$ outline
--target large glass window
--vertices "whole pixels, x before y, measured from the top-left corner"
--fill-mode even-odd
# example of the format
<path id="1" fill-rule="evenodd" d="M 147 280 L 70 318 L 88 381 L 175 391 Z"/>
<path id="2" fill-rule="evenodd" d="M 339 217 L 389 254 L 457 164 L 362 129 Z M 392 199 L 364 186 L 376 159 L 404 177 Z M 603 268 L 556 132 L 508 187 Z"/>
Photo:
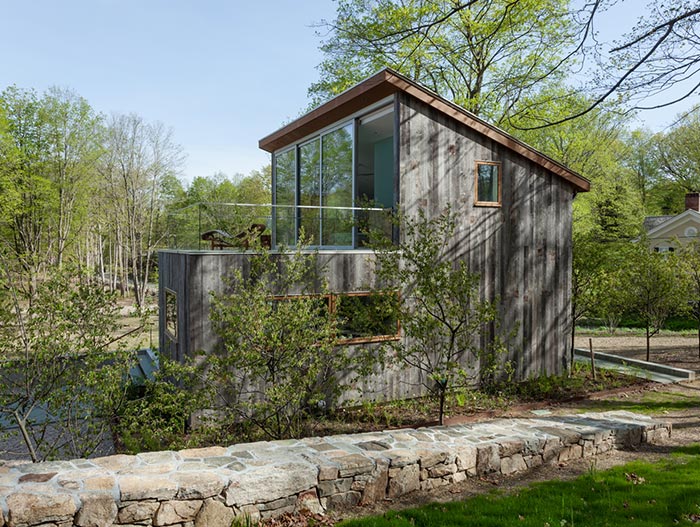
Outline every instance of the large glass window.
<path id="1" fill-rule="evenodd" d="M 351 208 L 353 204 L 353 153 L 352 124 L 349 125 L 326 134 L 322 138 L 322 205 L 329 208 L 322 208 L 322 245 L 331 246 L 352 246 L 353 215 Z M 344 210 L 331 207 L 348 207 Z"/>
<path id="2" fill-rule="evenodd" d="M 320 192 L 320 142 L 318 138 L 300 146 L 298 150 L 299 162 L 299 205 L 303 207 L 299 209 L 299 227 L 304 231 L 306 243 L 317 246 L 320 242 L 320 223 L 319 218 Z M 314 208 L 303 208 L 305 206 Z"/>
<path id="3" fill-rule="evenodd" d="M 275 200 L 278 207 L 275 207 L 274 213 L 276 232 L 276 243 L 281 245 L 290 246 L 296 244 L 296 211 L 295 207 L 296 203 L 296 198 L 295 194 L 296 186 L 295 153 L 295 149 L 290 149 L 275 156 Z"/>
<path id="4" fill-rule="evenodd" d="M 394 130 L 393 107 L 388 107 L 354 120 L 274 155 L 275 173 L 275 217 L 276 245 L 295 245 L 303 228 L 306 244 L 329 247 L 351 247 L 363 244 L 366 237 L 353 235 L 356 229 L 364 232 L 377 227 L 376 223 L 382 215 L 377 212 L 355 213 L 354 207 L 393 208 L 394 202 L 395 169 L 393 144 Z M 365 230 L 357 225 L 367 225 Z M 355 138 L 355 129 L 360 130 Z"/>

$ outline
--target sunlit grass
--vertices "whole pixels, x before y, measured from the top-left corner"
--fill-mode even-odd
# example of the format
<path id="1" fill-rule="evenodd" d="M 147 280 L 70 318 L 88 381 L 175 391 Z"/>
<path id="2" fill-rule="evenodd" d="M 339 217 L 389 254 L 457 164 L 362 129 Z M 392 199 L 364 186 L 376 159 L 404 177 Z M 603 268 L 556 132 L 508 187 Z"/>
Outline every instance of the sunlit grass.
<path id="1" fill-rule="evenodd" d="M 554 481 L 535 484 L 510 495 L 494 492 L 487 495 L 447 504 L 432 504 L 421 508 L 388 512 L 382 516 L 353 520 L 338 524 L 347 527 L 459 526 L 480 527 L 490 526 L 547 527 L 587 527 L 631 525 L 645 526 L 693 525 L 700 521 L 700 446 L 694 445 L 679 450 L 667 459 L 656 463 L 636 462 L 605 471 L 591 471 L 575 480 L 563 482 Z"/>

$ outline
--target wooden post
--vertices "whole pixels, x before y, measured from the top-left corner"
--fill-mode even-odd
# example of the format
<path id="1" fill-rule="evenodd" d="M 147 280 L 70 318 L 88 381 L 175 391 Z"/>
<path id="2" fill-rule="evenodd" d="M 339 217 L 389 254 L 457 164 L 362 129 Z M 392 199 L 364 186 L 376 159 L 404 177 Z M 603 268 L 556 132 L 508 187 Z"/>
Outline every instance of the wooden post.
<path id="1" fill-rule="evenodd" d="M 589 338 L 589 342 L 590 358 L 591 362 L 592 378 L 595 382 L 596 378 L 595 359 L 595 356 L 592 343 L 592 338 Z"/>

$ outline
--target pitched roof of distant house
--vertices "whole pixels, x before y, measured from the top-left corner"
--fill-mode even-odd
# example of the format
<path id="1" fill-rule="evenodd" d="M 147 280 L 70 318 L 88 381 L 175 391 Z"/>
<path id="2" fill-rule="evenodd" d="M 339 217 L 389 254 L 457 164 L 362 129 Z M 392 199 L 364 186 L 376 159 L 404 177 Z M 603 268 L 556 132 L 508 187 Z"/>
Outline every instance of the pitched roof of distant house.
<path id="1" fill-rule="evenodd" d="M 648 239 L 661 238 L 665 238 L 671 234 L 676 227 L 689 226 L 700 227 L 700 212 L 692 209 L 687 209 L 683 212 L 674 216 L 663 216 L 649 217 L 645 218 L 643 225 L 647 232 Z M 647 223 L 651 224 L 651 228 L 647 228 Z M 655 223 L 653 220 L 658 220 Z M 648 222 L 647 220 L 652 220 Z"/>
<path id="2" fill-rule="evenodd" d="M 664 223 L 675 216 L 671 215 L 665 215 L 663 216 L 649 216 L 644 218 L 643 222 L 643 226 L 644 230 L 648 232 Z"/>
<path id="3" fill-rule="evenodd" d="M 365 80 L 259 141 L 260 148 L 269 152 L 273 152 L 305 137 L 395 93 L 404 92 L 427 104 L 440 112 L 486 136 L 492 140 L 518 153 L 571 183 L 577 191 L 589 191 L 590 181 L 500 129 L 484 121 L 477 116 L 391 69 L 387 68 Z"/>

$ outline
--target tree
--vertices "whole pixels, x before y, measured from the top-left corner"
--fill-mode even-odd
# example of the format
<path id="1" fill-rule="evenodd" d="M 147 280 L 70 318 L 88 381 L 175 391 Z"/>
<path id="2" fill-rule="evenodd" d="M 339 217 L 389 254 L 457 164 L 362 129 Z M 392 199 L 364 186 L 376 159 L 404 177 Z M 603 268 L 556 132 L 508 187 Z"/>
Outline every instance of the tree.
<path id="1" fill-rule="evenodd" d="M 679 280 L 679 266 L 675 253 L 660 253 L 651 251 L 644 239 L 636 244 L 635 249 L 630 256 L 623 282 L 616 284 L 618 288 L 627 291 L 629 302 L 629 311 L 639 316 L 645 326 L 646 340 L 646 360 L 650 361 L 650 339 L 658 333 L 669 316 L 683 307 L 683 289 Z"/>
<path id="2" fill-rule="evenodd" d="M 697 324 L 698 346 L 698 356 L 700 359 L 700 244 L 697 240 L 693 240 L 682 248 L 679 257 L 683 272 L 686 295 L 686 311 L 694 318 Z"/>
<path id="3" fill-rule="evenodd" d="M 497 335 L 491 335 L 488 344 L 482 348 L 480 344 L 481 338 L 490 331 L 489 326 L 497 322 L 497 303 L 481 298 L 479 288 L 479 275 L 471 273 L 465 261 L 453 263 L 448 256 L 448 242 L 455 229 L 455 215 L 448 210 L 436 218 L 429 220 L 421 210 L 417 218 L 399 217 L 399 222 L 403 240 L 395 247 L 386 239 L 375 251 L 379 277 L 391 288 L 401 288 L 401 299 L 398 308 L 404 339 L 390 345 L 404 366 L 417 369 L 422 375 L 422 385 L 439 401 L 439 422 L 443 425 L 445 404 L 448 393 L 457 388 L 470 385 L 479 380 L 480 373 L 484 382 L 492 379 L 497 362 L 497 355 L 506 351 Z"/>
<path id="4" fill-rule="evenodd" d="M 139 117 L 132 115 L 114 115 L 108 124 L 105 139 L 105 154 L 101 159 L 99 171 L 105 182 L 103 209 L 108 222 L 102 227 L 112 243 L 113 285 L 118 279 L 124 294 L 130 282 L 133 289 L 136 305 L 140 308 L 144 307 L 149 278 L 155 249 L 166 235 L 161 227 L 161 223 L 164 219 L 164 204 L 162 199 L 163 183 L 169 177 L 178 173 L 183 161 L 182 149 L 174 141 L 172 132 L 159 123 L 149 124 Z"/>
<path id="5" fill-rule="evenodd" d="M 86 100 L 71 91 L 51 87 L 41 101 L 41 119 L 45 125 L 46 148 L 46 175 L 55 190 L 57 210 L 53 212 L 49 226 L 50 230 L 49 235 L 53 243 L 52 262 L 60 267 L 63 263 L 67 247 L 76 241 L 76 231 L 80 231 L 85 222 L 89 200 L 97 191 L 96 176 L 96 165 L 102 153 L 101 136 L 101 118 L 95 113 Z"/>
<path id="6" fill-rule="evenodd" d="M 661 136 L 646 130 L 634 130 L 625 136 L 624 142 L 627 147 L 627 154 L 623 159 L 624 166 L 631 172 L 633 184 L 639 194 L 642 207 L 647 213 L 652 210 L 651 195 L 654 188 L 661 180 L 662 173 L 659 159 L 662 148 L 660 144 Z"/>
<path id="7" fill-rule="evenodd" d="M 470 0 L 466 2 L 455 2 L 444 0 L 411 0 L 399 2 L 392 0 L 340 0 L 335 21 L 324 24 L 332 33 L 321 47 L 325 57 L 319 68 L 322 80 L 312 85 L 309 91 L 315 105 L 335 95 L 382 68 L 389 66 L 473 112 L 498 124 L 503 124 L 515 113 L 522 99 L 540 90 L 546 85 L 556 85 L 562 81 L 562 58 L 573 37 L 566 0 Z"/>
<path id="8" fill-rule="evenodd" d="M 491 1 L 487 0 L 466 0 L 454 2 L 436 2 L 427 0 L 397 3 L 388 0 L 373 2 L 354 0 L 340 3 L 336 23 L 328 25 L 334 34 L 321 48 L 329 57 L 319 66 L 324 80 L 312 86 L 311 93 L 337 93 L 338 87 L 352 85 L 359 75 L 352 72 L 377 69 L 377 63 L 397 66 L 400 71 L 445 95 L 440 86 L 452 87 L 451 76 L 461 87 L 470 86 L 471 79 L 479 79 L 480 65 L 489 63 L 489 48 L 468 47 L 475 43 L 484 44 L 478 32 L 471 33 L 472 22 L 483 12 L 496 21 L 498 13 L 523 13 L 530 26 L 512 25 L 506 16 L 495 26 L 507 34 L 496 48 L 510 58 L 510 46 L 506 45 L 509 34 L 518 37 L 514 40 L 516 53 L 524 49 L 522 64 L 528 66 L 508 84 L 518 93 L 543 87 L 540 81 L 566 77 L 573 68 L 587 67 L 583 78 L 592 79 L 581 87 L 571 86 L 570 95 L 585 91 L 591 95 L 590 104 L 581 108 L 573 107 L 566 114 L 552 117 L 547 114 L 546 106 L 534 114 L 538 120 L 521 120 L 514 124 L 521 129 L 548 127 L 580 117 L 608 102 L 617 99 L 626 102 L 631 109 L 646 109 L 668 106 L 693 95 L 697 90 L 700 59 L 697 43 L 697 26 L 700 19 L 700 7 L 695 0 L 658 0 L 650 2 L 643 15 L 632 28 L 621 30 L 620 39 L 611 46 L 601 45 L 595 26 L 621 0 L 592 0 L 582 3 L 570 2 L 553 5 L 542 3 L 542 13 L 533 12 L 530 0 Z M 451 30 L 471 39 L 464 44 L 452 39 Z M 646 99 L 654 95 L 664 98 L 658 104 L 645 103 Z M 554 38 L 539 38 L 549 27 L 554 29 Z M 460 53 L 473 68 L 463 68 L 457 57 Z M 505 94 L 506 108 L 512 108 L 511 101 L 517 100 Z M 524 27 L 529 38 L 522 39 L 518 27 Z M 484 35 L 499 38 L 499 31 L 488 32 Z M 499 123 L 497 117 L 486 112 L 484 116 Z M 501 75 L 495 85 L 507 80 L 508 76 Z M 368 56 L 374 59 L 373 67 L 367 67 Z M 465 104 L 458 96 L 452 96 L 456 103 Z M 532 53 L 541 53 L 533 60 Z"/>
<path id="9" fill-rule="evenodd" d="M 679 120 L 676 125 L 662 138 L 659 153 L 660 163 L 666 175 L 687 192 L 695 192 L 700 191 L 700 105 Z"/>
<path id="10" fill-rule="evenodd" d="M 218 396 L 216 407 L 222 409 L 230 423 L 251 423 L 267 438 L 297 437 L 302 434 L 310 416 L 332 406 L 342 389 L 339 372 L 352 371 L 361 367 L 364 372 L 379 358 L 372 354 L 350 354 L 347 347 L 336 347 L 337 323 L 329 308 L 316 254 L 303 252 L 299 247 L 294 254 L 271 255 L 268 251 L 261 251 L 251 256 L 250 276 L 246 276 L 239 270 L 234 271 L 226 293 L 213 295 L 212 320 L 221 339 L 221 347 L 218 353 L 209 357 L 210 374 L 207 383 L 216 389 Z"/>
<path id="11" fill-rule="evenodd" d="M 102 288 L 89 285 L 80 274 L 69 268 L 52 273 L 51 277 L 38 283 L 32 302 L 28 302 L 27 293 L 16 287 L 13 276 L 7 270 L 3 256 L 4 273 L 0 279 L 0 359 L 0 418 L 15 425 L 25 452 L 34 462 L 59 457 L 86 457 L 103 448 L 105 442 L 111 442 L 111 425 L 125 399 L 130 360 L 130 354 L 112 348 L 121 337 L 117 319 L 117 306 L 112 295 L 105 293 Z"/>

